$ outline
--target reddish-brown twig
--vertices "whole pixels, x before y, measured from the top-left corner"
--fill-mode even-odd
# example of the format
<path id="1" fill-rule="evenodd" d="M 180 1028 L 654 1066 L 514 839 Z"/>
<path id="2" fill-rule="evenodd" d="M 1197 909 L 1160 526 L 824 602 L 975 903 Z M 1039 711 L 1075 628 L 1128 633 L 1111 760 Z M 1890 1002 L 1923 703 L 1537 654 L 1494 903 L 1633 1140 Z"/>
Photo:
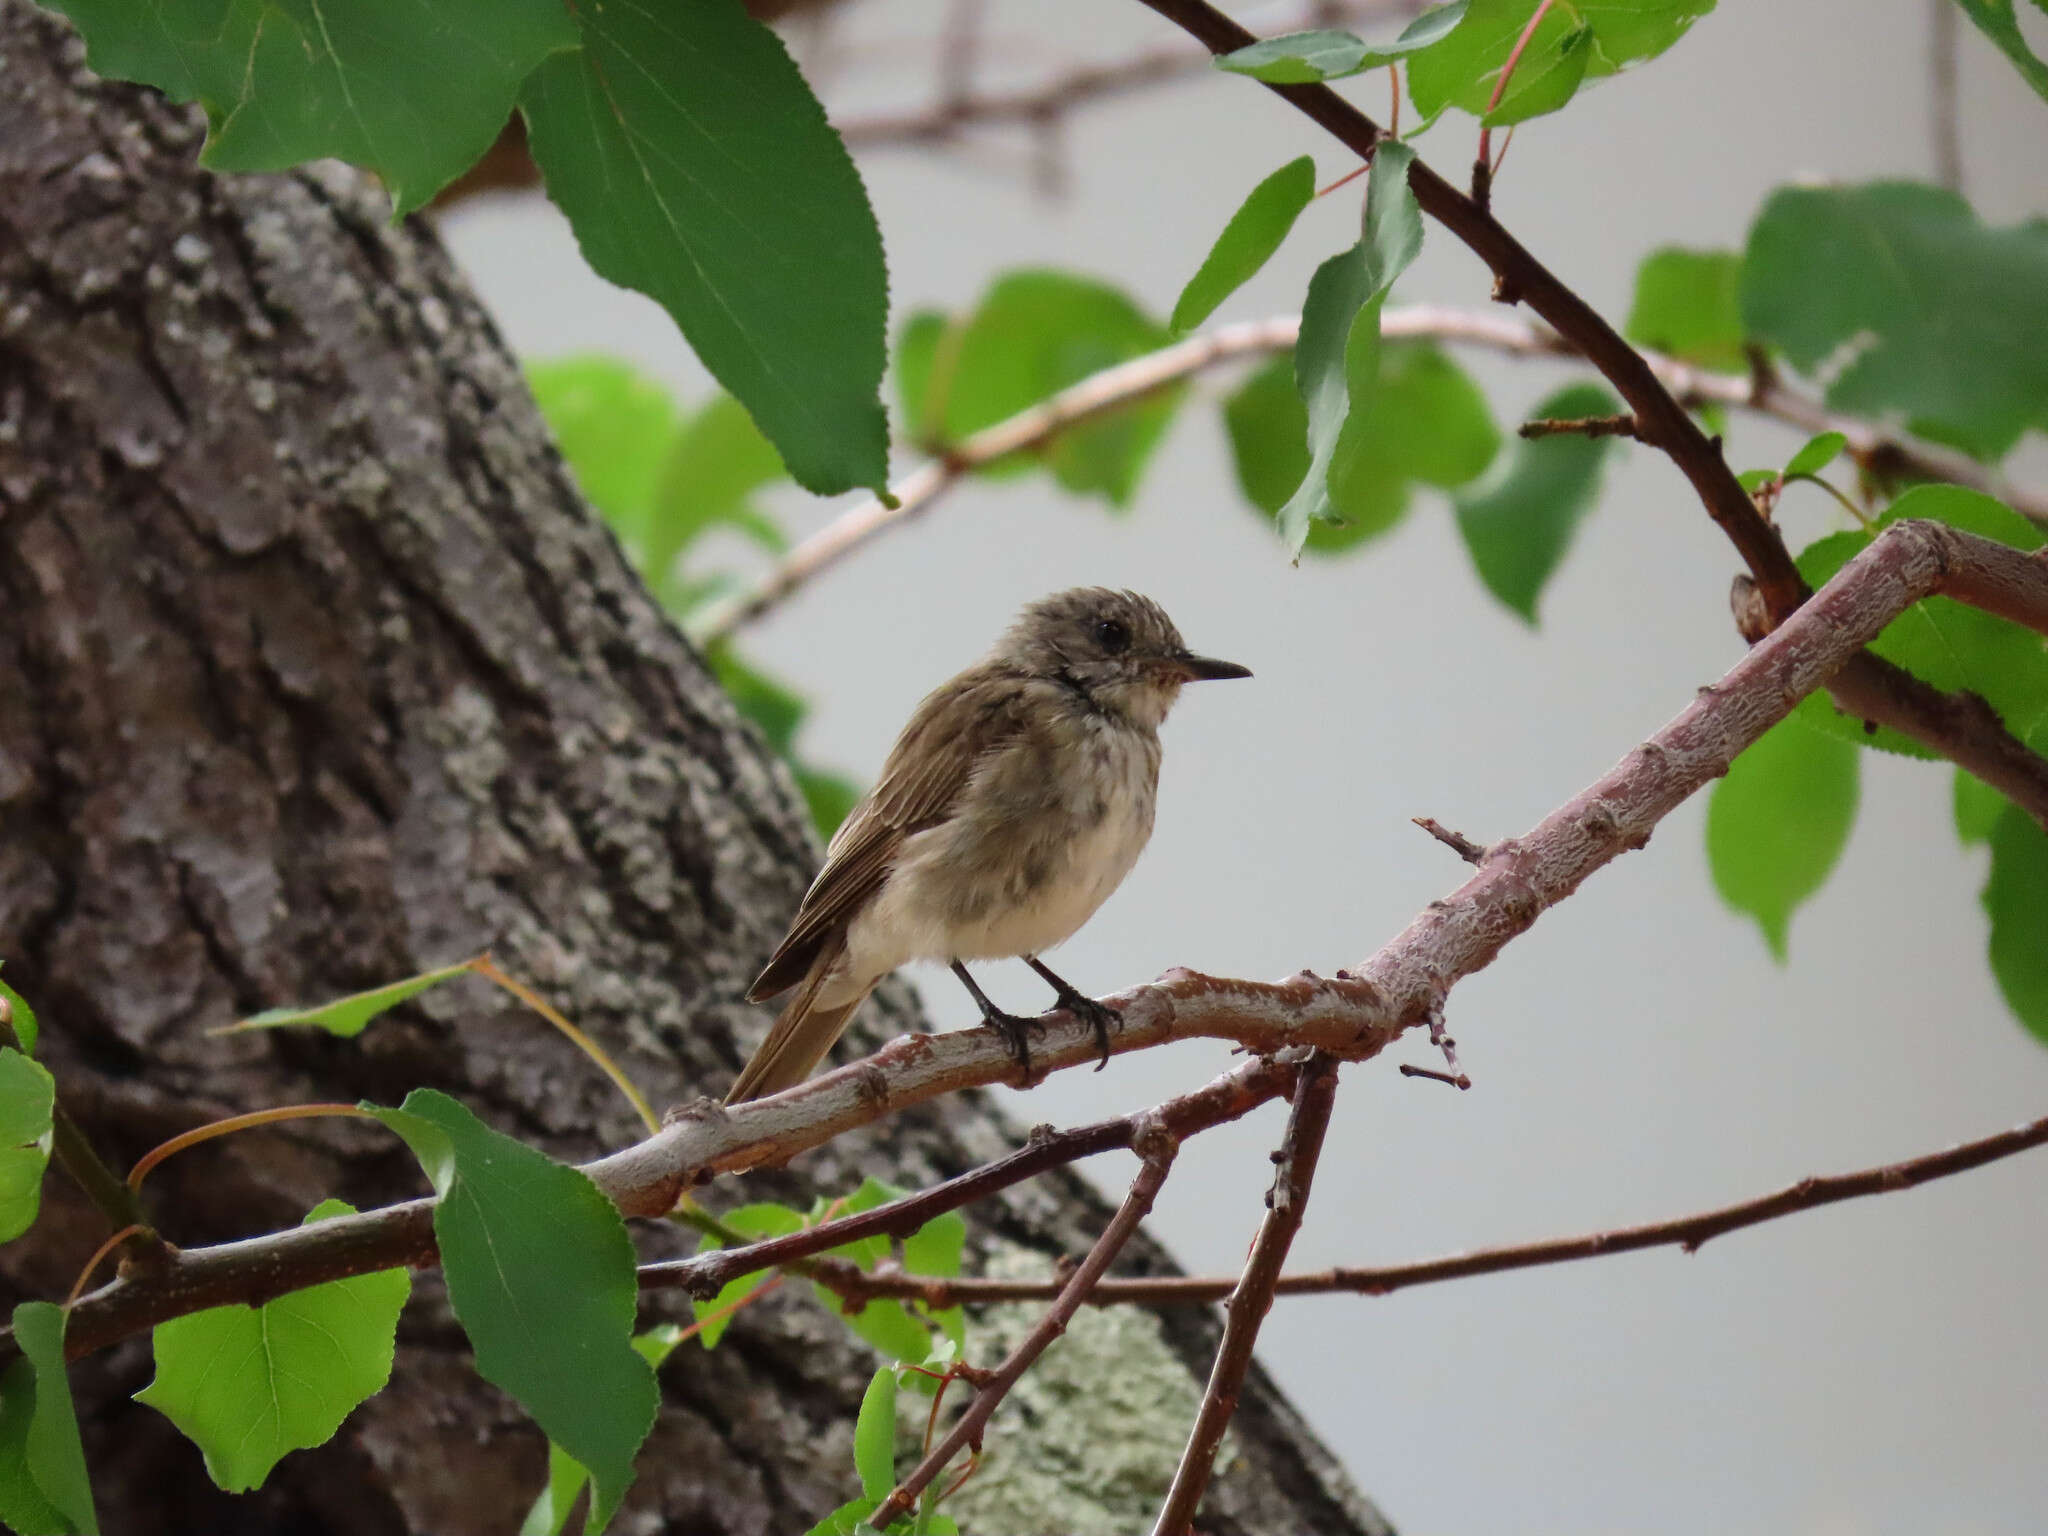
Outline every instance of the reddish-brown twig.
<path id="1" fill-rule="evenodd" d="M 1810 1176 L 1766 1195 L 1722 1207 L 1655 1222 L 1378 1267 L 1343 1266 L 1282 1276 L 1274 1288 L 1277 1296 L 1345 1294 L 1381 1296 L 1416 1286 L 1669 1246 L 1692 1252 L 1724 1234 L 1839 1202 L 1900 1191 L 1960 1174 L 2048 1144 L 2048 1116 L 2012 1129 L 1900 1162 L 1842 1174 Z M 1029 1280 L 879 1276 L 868 1294 L 917 1300 L 934 1309 L 1041 1300 L 1053 1293 L 1055 1283 Z M 1225 1276 L 1166 1276 L 1105 1279 L 1090 1296 L 1092 1306 L 1212 1304 L 1229 1296 L 1238 1280 Z"/>
<path id="2" fill-rule="evenodd" d="M 1136 1145 L 1144 1161 L 1121 1207 L 1038 1323 L 986 1381 L 979 1385 L 974 1399 L 946 1435 L 868 1518 L 870 1524 L 882 1531 L 908 1511 L 920 1492 L 967 1446 L 979 1449 L 982 1432 L 990 1416 L 1019 1378 L 1059 1335 L 1147 1214 L 1173 1163 L 1177 1142 L 1162 1126 L 1151 1126 L 1143 1131 Z"/>
<path id="3" fill-rule="evenodd" d="M 1263 1056 L 1229 1071 L 1202 1088 L 1136 1114 L 1058 1132 L 1047 1126 L 1034 1128 L 1025 1145 L 1013 1153 L 950 1180 L 867 1211 L 776 1238 L 642 1267 L 639 1273 L 642 1289 L 680 1287 L 700 1297 L 710 1297 L 740 1275 L 797 1261 L 873 1234 L 907 1238 L 939 1214 L 960 1208 L 1055 1167 L 1109 1151 L 1130 1148 L 1149 1127 L 1163 1126 L 1178 1142 L 1235 1119 L 1288 1091 L 1294 1079 L 1293 1069 Z M 819 1270 L 813 1277 L 850 1300 L 863 1299 L 881 1278 L 847 1264 Z"/>
<path id="4" fill-rule="evenodd" d="M 1334 1101 L 1339 1063 L 1317 1052 L 1302 1066 L 1284 1139 L 1276 1156 L 1276 1174 L 1267 1202 L 1268 1208 L 1245 1268 L 1228 1302 L 1224 1331 L 1189 1439 L 1154 1527 L 1154 1536 L 1186 1536 L 1211 1475 L 1215 1455 L 1236 1408 L 1259 1330 L 1273 1300 L 1274 1289 L 1292 1242 L 1301 1225 Z"/>
<path id="5" fill-rule="evenodd" d="M 1490 115 L 1499 106 L 1520 59 L 1551 6 L 1552 0 L 1541 0 L 1515 42 L 1500 71 L 1488 100 L 1485 114 Z M 1490 148 L 1490 128 L 1482 117 L 1471 195 L 1482 210 L 1488 206 L 1492 181 L 1498 170 L 1498 162 L 1493 159 Z"/>

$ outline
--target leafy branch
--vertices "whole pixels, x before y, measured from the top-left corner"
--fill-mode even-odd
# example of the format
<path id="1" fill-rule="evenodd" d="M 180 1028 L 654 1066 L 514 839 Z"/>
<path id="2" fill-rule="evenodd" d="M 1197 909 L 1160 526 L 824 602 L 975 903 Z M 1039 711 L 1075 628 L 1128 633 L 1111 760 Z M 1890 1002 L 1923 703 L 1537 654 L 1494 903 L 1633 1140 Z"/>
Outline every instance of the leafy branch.
<path id="1" fill-rule="evenodd" d="M 1417 204 L 1488 264 L 1495 275 L 1496 300 L 1527 304 L 1615 387 L 1634 414 L 1640 440 L 1664 452 L 1692 485 L 1706 511 L 1743 558 L 1769 621 L 1779 623 L 1809 597 L 1809 588 L 1773 525 L 1764 519 L 1712 440 L 1639 354 L 1595 309 L 1552 272 L 1485 209 L 1417 158 L 1407 180 Z M 1979 710 L 1874 657 L 1850 657 L 1830 687 L 1843 707 L 1902 732 L 1954 760 L 2023 805 L 2036 820 L 2048 826 L 2048 763 L 2013 736 L 1990 710 Z M 1264 84 L 1363 158 L 1370 158 L 1387 135 L 1378 124 L 1326 85 L 1268 82 Z M 1255 43 L 1253 34 L 1203 0 L 1141 0 L 1222 57 Z"/>

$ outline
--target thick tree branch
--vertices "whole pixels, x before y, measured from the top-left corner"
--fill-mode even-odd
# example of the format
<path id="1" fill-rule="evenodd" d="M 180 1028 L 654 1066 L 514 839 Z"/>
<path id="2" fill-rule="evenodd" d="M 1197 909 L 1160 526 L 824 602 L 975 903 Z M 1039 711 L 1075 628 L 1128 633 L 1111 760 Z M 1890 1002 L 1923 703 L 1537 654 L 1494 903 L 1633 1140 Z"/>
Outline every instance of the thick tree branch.
<path id="1" fill-rule="evenodd" d="M 1966 1172 L 2048 1144 L 2048 1116 L 2006 1131 L 1901 1162 L 1837 1175 L 1811 1176 L 1766 1195 L 1716 1209 L 1662 1221 L 1379 1267 L 1348 1266 L 1281 1276 L 1274 1293 L 1281 1296 L 1345 1294 L 1381 1296 L 1413 1286 L 1675 1245 L 1689 1253 L 1727 1233 L 1839 1202 L 1898 1191 Z M 935 1309 L 1039 1300 L 1054 1294 L 1057 1281 L 938 1277 L 860 1272 L 844 1285 L 827 1280 L 851 1300 L 886 1297 L 916 1300 Z M 1091 1305 L 1209 1304 L 1228 1298 L 1238 1282 L 1234 1276 L 1168 1276 L 1104 1279 L 1089 1296 Z"/>
<path id="2" fill-rule="evenodd" d="M 949 454 L 912 472 L 895 487 L 896 509 L 874 500 L 854 507 L 788 552 L 758 582 L 708 610 L 692 627 L 701 640 L 720 639 L 774 611 L 807 584 L 873 540 L 923 514 L 973 470 L 1007 453 L 1042 447 L 1075 422 L 1135 404 L 1170 383 L 1231 361 L 1286 350 L 1297 340 L 1298 316 L 1233 324 L 1098 373 L 1047 401 L 973 436 Z M 1657 353 L 1644 352 L 1644 361 L 1687 407 L 1716 403 L 1769 417 L 1810 433 L 1841 431 L 1853 456 L 1881 473 L 1945 481 L 1989 493 L 2035 521 L 2048 525 L 2048 494 L 2018 485 L 1967 455 L 1858 418 L 1841 415 L 1771 377 L 1714 373 Z M 1390 308 L 1382 319 L 1386 338 L 1443 341 L 1526 358 L 1570 358 L 1581 354 L 1554 331 L 1508 316 L 1431 305 Z"/>
<path id="3" fill-rule="evenodd" d="M 868 1523 L 882 1531 L 908 1511 L 918 1494 L 967 1446 L 979 1448 L 984 1427 L 997 1406 L 1045 1349 L 1064 1332 L 1067 1324 L 1148 1213 L 1171 1168 L 1178 1142 L 1163 1126 L 1143 1126 L 1134 1144 L 1145 1159 L 1121 1207 L 1038 1323 L 989 1378 L 979 1384 L 973 1401 L 947 1434 L 876 1510 Z"/>
<path id="4" fill-rule="evenodd" d="M 1125 1020 L 1110 1046 L 1122 1053 L 1191 1037 L 1230 1039 L 1259 1054 L 1308 1045 L 1343 1060 L 1367 1060 L 1408 1028 L 1442 1019 L 1446 994 L 1604 864 L 1646 843 L 1655 825 L 1852 658 L 1906 607 L 1926 596 L 1944 592 L 2048 632 L 2048 560 L 1932 523 L 1906 522 L 1892 527 L 1656 734 L 1522 837 L 1494 844 L 1473 876 L 1350 974 L 1326 980 L 1306 973 L 1272 984 L 1214 978 L 1183 970 L 1111 998 Z M 585 1169 L 629 1216 L 660 1216 L 688 1188 L 714 1175 L 788 1158 L 903 1108 L 963 1088 L 1009 1080 L 1016 1070 L 1002 1037 L 984 1027 L 940 1035 L 900 1037 L 872 1056 L 777 1095 L 731 1108 L 704 1099 L 673 1113 L 661 1132 Z M 430 1202 L 424 1200 L 216 1247 L 169 1254 L 82 1299 L 71 1314 L 66 1347 L 76 1357 L 176 1316 L 229 1301 L 260 1301 L 320 1281 L 433 1258 Z M 1033 1056 L 1047 1072 L 1096 1062 L 1093 1027 L 1054 1011 Z M 2047 800 L 2028 808 L 2048 819 Z"/>
<path id="5" fill-rule="evenodd" d="M 1223 1336 L 1186 1447 L 1154 1527 L 1154 1536 L 1187 1536 L 1209 1481 L 1218 1449 L 1235 1410 L 1262 1323 L 1273 1302 L 1274 1288 L 1304 1217 L 1314 1174 L 1333 1109 L 1338 1073 L 1338 1062 L 1318 1053 L 1301 1070 L 1285 1135 L 1275 1158 L 1276 1174 L 1266 1201 L 1268 1208 L 1240 1279 L 1230 1294 Z"/>

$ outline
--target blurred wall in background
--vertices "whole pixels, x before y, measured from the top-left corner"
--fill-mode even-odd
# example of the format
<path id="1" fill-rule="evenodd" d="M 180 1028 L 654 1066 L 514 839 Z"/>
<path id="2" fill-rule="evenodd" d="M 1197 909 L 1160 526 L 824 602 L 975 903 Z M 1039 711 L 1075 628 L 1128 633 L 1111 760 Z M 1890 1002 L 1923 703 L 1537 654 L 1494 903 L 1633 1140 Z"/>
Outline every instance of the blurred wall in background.
<path id="1" fill-rule="evenodd" d="M 925 521 L 856 557 L 744 638 L 748 652 L 812 696 L 806 755 L 869 780 L 914 701 L 981 651 L 1019 603 L 1070 583 L 1133 585 L 1162 599 L 1196 647 L 1252 665 L 1256 682 L 1188 695 L 1170 726 L 1157 836 L 1135 875 L 1057 961 L 1079 986 L 1106 993 L 1178 964 L 1263 978 L 1361 960 L 1465 871 L 1408 821 L 1425 813 L 1484 841 L 1519 832 L 1618 758 L 1740 655 L 1724 597 L 1737 561 L 1668 463 L 1632 448 L 1548 594 L 1534 634 L 1483 594 L 1440 500 L 1425 496 L 1396 534 L 1346 559 L 1291 568 L 1234 483 L 1209 380 L 1183 412 L 1126 517 L 1062 497 L 1044 476 L 958 491 Z M 1768 1531 L 1833 1536 L 2036 1532 L 2048 1524 L 2048 1322 L 2048 1153 L 1723 1238 L 1692 1257 L 1670 1250 L 1369 1298 L 1284 1301 L 1266 1326 L 1260 1353 L 1360 1481 L 1410 1535 Z M 1956 845 L 1945 769 L 1866 756 L 1859 828 L 1833 880 L 1795 920 L 1787 967 L 1711 891 L 1697 799 L 1453 995 L 1450 1021 L 1476 1085 L 1468 1095 L 1397 1076 L 1391 1059 L 1349 1070 L 1296 1265 L 1382 1262 L 1661 1217 L 1762 1192 L 1804 1174 L 1894 1160 L 2048 1112 L 2048 1052 L 2006 1013 L 1983 962 L 1982 853 Z M 1725 0 L 1674 52 L 1519 133 L 1495 197 L 1503 221 L 1613 320 L 1626 314 L 1635 263 L 1658 244 L 1737 247 L 1768 190 L 1789 180 L 1930 176 L 1928 0 Z M 1326 180 L 1351 163 L 1308 122 L 1245 81 L 1200 75 L 1075 115 L 1053 145 L 1062 192 L 1042 196 L 1029 137 L 983 134 L 948 152 L 886 148 L 862 156 L 891 257 L 894 306 L 968 305 L 999 269 L 1045 263 L 1103 276 L 1162 316 L 1228 213 L 1261 175 L 1307 151 Z M 445 231 L 522 354 L 601 348 L 633 358 L 696 399 L 705 378 L 657 309 L 588 275 L 562 223 L 536 194 L 467 204 Z M 2004 223 L 2048 210 L 2048 111 L 1966 25 L 1959 43 L 1964 187 L 1985 219 Z M 1279 1119 L 1273 1111 L 1189 1148 L 1154 1222 L 1191 1270 L 1234 1271 L 1256 1224 Z M 930 99 L 936 7 L 888 0 L 794 42 L 839 117 Z M 994 0 L 986 81 L 1021 80 L 1168 36 L 1148 11 L 1089 0 Z M 1222 1048 L 1180 1047 L 1061 1077 L 1014 1105 L 1020 1118 L 1069 1122 L 1121 1112 L 1205 1080 L 1224 1065 Z M 1312 208 L 1279 258 L 1220 318 L 1294 310 L 1314 264 L 1352 237 L 1357 203 L 1347 193 Z M 1487 273 L 1435 228 L 1398 297 L 1485 306 Z M 1505 423 L 1572 370 L 1464 355 Z M 1791 435 L 1738 418 L 1729 455 L 1740 466 L 1783 461 Z M 1454 174 L 1470 163 L 1472 124 L 1453 119 L 1420 142 L 1425 157 Z M 974 1022 L 968 999 L 942 972 L 920 978 L 942 1026 Z M 1035 1010 L 1044 990 L 1018 965 L 987 972 L 998 999 Z M 1831 524 L 1818 496 L 1789 510 L 1795 545 Z M 778 504 L 801 532 L 834 510 L 796 497 Z M 2048 480 L 2038 438 L 2015 471 Z M 1383 80 L 1346 87 L 1383 115 Z M 1093 1171 L 1120 1191 L 1128 1170 L 1109 1160 Z"/>

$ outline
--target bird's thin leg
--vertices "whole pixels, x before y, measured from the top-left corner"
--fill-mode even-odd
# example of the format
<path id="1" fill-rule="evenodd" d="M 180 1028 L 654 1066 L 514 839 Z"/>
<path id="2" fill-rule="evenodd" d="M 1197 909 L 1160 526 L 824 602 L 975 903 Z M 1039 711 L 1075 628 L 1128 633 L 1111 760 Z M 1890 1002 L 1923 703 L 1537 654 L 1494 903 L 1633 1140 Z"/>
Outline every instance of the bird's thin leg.
<path id="1" fill-rule="evenodd" d="M 1032 1027 L 1041 1027 L 1036 1020 L 1010 1014 L 1002 1010 L 988 998 L 961 962 L 955 960 L 950 967 L 970 992 L 981 1010 L 984 1021 L 1001 1035 L 1018 1062 L 1024 1085 L 1029 1085 L 1031 1065 L 1028 1032 Z"/>
<path id="2" fill-rule="evenodd" d="M 1054 988 L 1060 1005 L 1077 1018 L 1090 1024 L 1094 1030 L 1101 1055 L 1096 1071 L 1106 1066 L 1110 1058 L 1109 1030 L 1112 1024 L 1121 1024 L 1121 1016 L 1117 1009 L 1084 995 L 1033 956 L 1025 956 L 1026 963 Z"/>

